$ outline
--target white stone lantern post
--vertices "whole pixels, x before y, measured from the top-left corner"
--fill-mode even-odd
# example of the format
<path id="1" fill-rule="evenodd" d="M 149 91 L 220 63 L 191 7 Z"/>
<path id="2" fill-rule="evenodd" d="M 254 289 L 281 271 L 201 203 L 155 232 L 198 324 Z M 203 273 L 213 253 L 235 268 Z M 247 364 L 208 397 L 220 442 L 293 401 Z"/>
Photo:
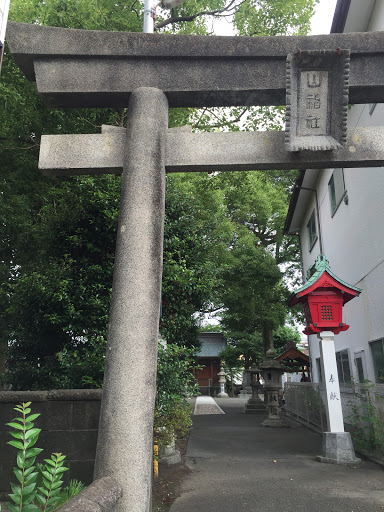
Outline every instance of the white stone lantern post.
<path id="1" fill-rule="evenodd" d="M 228 394 L 225 391 L 226 375 L 222 366 L 221 365 L 220 371 L 218 374 L 219 378 L 220 388 L 220 393 L 218 394 L 218 398 L 228 398 Z"/>
<path id="2" fill-rule="evenodd" d="M 314 264 L 309 270 L 307 276 L 307 282 L 300 288 L 294 292 L 288 301 L 289 307 L 299 303 L 303 305 L 306 321 L 306 328 L 303 332 L 308 335 L 317 334 L 320 340 L 321 363 L 325 387 L 325 404 L 327 416 L 328 429 L 323 434 L 323 455 L 316 458 L 320 461 L 339 464 L 354 463 L 358 461 L 355 454 L 350 433 L 344 431 L 344 423 L 334 343 L 334 336 L 348 329 L 349 325 L 343 323 L 342 312 L 345 304 L 361 293 L 360 289 L 350 285 L 343 281 L 330 270 L 329 261 L 322 253 L 317 258 Z"/>

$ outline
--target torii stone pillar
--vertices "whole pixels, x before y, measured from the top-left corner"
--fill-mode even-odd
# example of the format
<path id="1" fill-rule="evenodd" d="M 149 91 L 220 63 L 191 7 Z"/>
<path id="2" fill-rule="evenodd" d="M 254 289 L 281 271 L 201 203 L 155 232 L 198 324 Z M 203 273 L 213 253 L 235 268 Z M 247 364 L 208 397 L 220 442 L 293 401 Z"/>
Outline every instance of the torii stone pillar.
<path id="1" fill-rule="evenodd" d="M 165 140 L 168 124 L 168 102 L 163 92 L 153 88 L 139 88 L 132 93 L 129 102 L 127 134 L 115 262 L 112 300 L 99 431 L 95 467 L 95 478 L 112 476 L 123 484 L 124 492 L 116 507 L 116 511 L 149 511 L 151 500 L 153 426 L 153 413 L 156 389 L 156 362 L 161 290 L 163 235 L 165 196 Z"/>

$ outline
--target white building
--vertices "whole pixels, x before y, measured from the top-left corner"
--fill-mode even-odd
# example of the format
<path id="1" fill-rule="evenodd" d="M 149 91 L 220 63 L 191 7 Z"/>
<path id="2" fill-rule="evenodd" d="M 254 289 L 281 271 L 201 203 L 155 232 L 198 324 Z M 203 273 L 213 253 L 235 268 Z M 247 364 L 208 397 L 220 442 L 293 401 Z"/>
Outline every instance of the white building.
<path id="1" fill-rule="evenodd" d="M 319 254 L 323 253 L 329 259 L 331 270 L 344 281 L 363 290 L 360 296 L 344 306 L 343 321 L 351 327 L 335 337 L 335 347 L 341 388 L 350 381 L 367 379 L 377 383 L 384 383 L 384 168 L 340 169 L 308 170 L 302 171 L 292 196 L 285 228 L 286 232 L 299 235 L 304 276 Z M 384 30 L 384 0 L 338 0 L 331 32 L 360 32 Z M 353 105 L 349 112 L 348 127 L 384 125 L 384 104 Z M 319 342 L 317 336 L 310 336 L 309 342 L 312 365 L 312 381 L 321 382 Z"/>

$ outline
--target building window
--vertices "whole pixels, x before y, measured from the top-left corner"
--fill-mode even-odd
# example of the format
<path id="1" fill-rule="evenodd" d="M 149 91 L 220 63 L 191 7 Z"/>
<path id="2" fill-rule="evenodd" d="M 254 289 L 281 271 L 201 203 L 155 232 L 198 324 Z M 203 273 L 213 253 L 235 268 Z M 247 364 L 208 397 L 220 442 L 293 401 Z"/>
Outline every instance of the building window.
<path id="1" fill-rule="evenodd" d="M 370 343 L 371 351 L 374 367 L 375 375 L 375 379 L 377 383 L 384 383 L 384 339 L 381 339 Z"/>
<path id="2" fill-rule="evenodd" d="M 316 218 L 315 211 L 314 209 L 307 225 L 309 238 L 309 250 L 313 250 L 312 249 L 317 239 Z"/>
<path id="3" fill-rule="evenodd" d="M 359 382 L 363 382 L 365 379 L 365 358 L 364 351 L 360 351 L 360 352 L 354 354 L 354 358 L 357 376 Z"/>
<path id="4" fill-rule="evenodd" d="M 339 167 L 338 169 L 334 169 L 334 171 L 328 185 L 330 201 L 331 211 L 331 215 L 333 216 L 341 202 L 345 194 L 345 189 L 343 169 Z"/>
<path id="5" fill-rule="evenodd" d="M 323 382 L 322 371 L 321 364 L 321 360 L 322 359 L 318 358 L 316 360 L 316 365 L 318 378 L 318 382 L 322 383 Z"/>
<path id="6" fill-rule="evenodd" d="M 336 353 L 336 360 L 338 372 L 339 381 L 340 385 L 349 385 L 351 382 L 351 374 L 349 360 L 348 350 L 343 350 Z"/>

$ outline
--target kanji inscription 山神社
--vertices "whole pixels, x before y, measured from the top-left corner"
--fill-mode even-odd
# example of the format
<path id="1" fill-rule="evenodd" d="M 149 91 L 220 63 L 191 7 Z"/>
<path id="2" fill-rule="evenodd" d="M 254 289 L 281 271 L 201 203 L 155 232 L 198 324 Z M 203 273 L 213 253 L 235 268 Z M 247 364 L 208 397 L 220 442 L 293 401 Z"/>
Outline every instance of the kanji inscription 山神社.
<path id="1" fill-rule="evenodd" d="M 47 174 L 122 173 L 122 187 L 105 374 L 94 478 L 113 476 L 123 485 L 123 495 L 115 509 L 120 512 L 148 512 L 150 508 L 153 420 L 156 374 L 156 359 L 161 287 L 165 181 L 165 172 L 273 169 L 338 166 L 384 166 L 384 134 L 381 128 L 352 129 L 343 143 L 334 150 L 298 151 L 285 147 L 284 132 L 195 134 L 181 130 L 168 130 L 168 107 L 190 107 L 248 105 L 282 105 L 286 103 L 286 61 L 288 55 L 301 52 L 325 50 L 337 56 L 339 48 L 350 51 L 349 102 L 380 102 L 384 100 L 384 35 L 380 33 L 285 37 L 262 37 L 218 37 L 86 31 L 10 23 L 7 34 L 10 51 L 29 80 L 36 80 L 38 91 L 48 107 L 128 107 L 127 129 L 107 130 L 98 135 L 47 136 L 42 138 L 40 168 Z M 299 127 L 299 137 L 305 137 L 308 129 L 333 130 L 331 117 L 322 115 L 309 120 L 310 126 Z M 310 80 L 332 81 L 332 68 L 311 73 Z M 324 98 L 322 89 L 309 99 L 314 111 Z M 300 94 L 310 94 L 302 88 Z"/>

